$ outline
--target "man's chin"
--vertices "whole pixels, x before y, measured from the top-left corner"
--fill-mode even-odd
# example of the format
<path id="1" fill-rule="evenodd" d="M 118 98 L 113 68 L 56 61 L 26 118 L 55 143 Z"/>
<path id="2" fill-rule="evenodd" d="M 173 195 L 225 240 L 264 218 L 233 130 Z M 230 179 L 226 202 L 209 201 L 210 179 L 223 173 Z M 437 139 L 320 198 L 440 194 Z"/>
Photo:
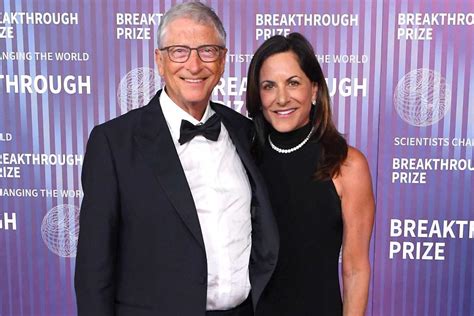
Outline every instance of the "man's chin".
<path id="1" fill-rule="evenodd" d="M 186 98 L 183 99 L 183 102 L 186 104 L 190 106 L 196 106 L 207 105 L 207 104 L 210 99 L 210 95 L 205 95 L 201 93 L 201 94 L 190 95 Z"/>

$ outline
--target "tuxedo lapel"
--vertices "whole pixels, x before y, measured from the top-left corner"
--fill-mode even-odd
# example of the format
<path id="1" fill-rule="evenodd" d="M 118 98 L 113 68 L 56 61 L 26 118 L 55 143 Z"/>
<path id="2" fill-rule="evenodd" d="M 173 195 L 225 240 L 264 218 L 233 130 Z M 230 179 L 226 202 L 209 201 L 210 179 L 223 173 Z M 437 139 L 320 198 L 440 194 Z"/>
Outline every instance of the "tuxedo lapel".
<path id="1" fill-rule="evenodd" d="M 255 176 L 256 167 L 250 154 L 250 135 L 246 135 L 246 129 L 240 128 L 232 120 L 228 118 L 224 111 L 220 110 L 222 109 L 211 102 L 211 106 L 216 113 L 221 117 L 222 122 L 228 131 L 229 135 L 233 142 L 239 156 L 244 165 L 248 171 L 252 176 Z"/>
<path id="2" fill-rule="evenodd" d="M 250 263 L 250 278 L 252 286 L 252 301 L 255 309 L 261 295 L 275 268 L 278 256 L 279 248 L 279 237 L 277 225 L 271 209 L 268 193 L 264 182 L 250 152 L 250 135 L 248 135 L 248 128 L 239 124 L 239 122 L 232 120 L 226 113 L 226 109 L 211 103 L 212 107 L 220 116 L 248 173 L 252 184 L 252 249 Z"/>
<path id="3" fill-rule="evenodd" d="M 170 201 L 181 218 L 203 249 L 205 249 L 204 243 L 197 213 L 193 198 L 166 122 L 159 103 L 159 92 L 153 99 L 142 114 L 140 123 L 135 138 L 139 150 L 151 168 L 154 175 L 167 195 Z"/>

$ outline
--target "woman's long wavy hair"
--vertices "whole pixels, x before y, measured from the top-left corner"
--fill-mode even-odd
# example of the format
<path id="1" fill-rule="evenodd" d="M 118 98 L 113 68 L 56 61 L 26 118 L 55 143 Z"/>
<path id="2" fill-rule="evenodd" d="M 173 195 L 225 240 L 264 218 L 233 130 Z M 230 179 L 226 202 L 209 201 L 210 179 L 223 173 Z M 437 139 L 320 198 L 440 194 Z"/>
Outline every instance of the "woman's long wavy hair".
<path id="1" fill-rule="evenodd" d="M 249 116 L 253 119 L 256 131 L 253 144 L 253 151 L 257 158 L 260 157 L 269 132 L 269 124 L 264 117 L 262 111 L 262 104 L 260 96 L 260 71 L 264 61 L 273 55 L 285 52 L 292 52 L 297 56 L 298 62 L 302 70 L 312 83 L 316 84 L 318 88 L 315 108 L 311 112 L 311 122 L 316 128 L 310 140 L 320 142 L 321 146 L 321 155 L 315 175 L 315 179 L 327 179 L 337 176 L 340 172 L 341 166 L 347 157 L 348 147 L 346 140 L 337 130 L 332 120 L 332 116 L 329 93 L 325 78 L 311 45 L 305 37 L 298 33 L 292 33 L 285 37 L 280 35 L 271 37 L 260 46 L 253 57 L 249 68 L 246 98 L 246 104 Z"/>

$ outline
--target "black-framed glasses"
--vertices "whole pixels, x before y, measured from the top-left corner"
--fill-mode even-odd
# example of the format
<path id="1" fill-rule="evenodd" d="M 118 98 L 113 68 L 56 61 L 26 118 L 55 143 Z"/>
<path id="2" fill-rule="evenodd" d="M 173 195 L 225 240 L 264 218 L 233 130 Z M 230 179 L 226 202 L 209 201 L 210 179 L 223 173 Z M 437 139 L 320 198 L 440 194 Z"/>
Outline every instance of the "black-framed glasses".
<path id="1" fill-rule="evenodd" d="M 189 59 L 192 50 L 196 50 L 199 57 L 203 62 L 213 62 L 217 60 L 221 55 L 221 51 L 226 49 L 225 47 L 217 45 L 202 45 L 196 48 L 192 48 L 188 46 L 180 45 L 173 45 L 169 46 L 158 49 L 162 51 L 166 50 L 171 61 L 179 63 L 184 63 Z"/>

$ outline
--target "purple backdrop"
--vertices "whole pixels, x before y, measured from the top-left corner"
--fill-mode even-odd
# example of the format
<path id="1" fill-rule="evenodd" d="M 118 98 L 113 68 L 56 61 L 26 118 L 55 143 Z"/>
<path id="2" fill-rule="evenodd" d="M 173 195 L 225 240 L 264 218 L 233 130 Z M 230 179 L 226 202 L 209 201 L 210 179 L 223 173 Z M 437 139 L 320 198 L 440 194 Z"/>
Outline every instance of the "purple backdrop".
<path id="1" fill-rule="evenodd" d="M 326 75 L 332 98 L 335 121 L 350 143 L 363 151 L 369 160 L 376 195 L 377 209 L 371 256 L 373 274 L 367 315 L 474 315 L 474 250 L 473 164 L 474 128 L 474 64 L 474 1 L 291 1 L 207 0 L 222 19 L 228 33 L 228 58 L 224 77 L 212 97 L 245 114 L 246 72 L 253 52 L 268 36 L 298 31 L 309 38 Z M 30 315 L 34 316 L 75 315 L 73 280 L 75 250 L 78 228 L 77 220 L 81 198 L 80 174 L 86 141 L 92 127 L 146 103 L 162 84 L 153 61 L 157 26 L 163 13 L 177 1 L 144 1 L 4 0 L 0 8 L 0 316 Z"/>

